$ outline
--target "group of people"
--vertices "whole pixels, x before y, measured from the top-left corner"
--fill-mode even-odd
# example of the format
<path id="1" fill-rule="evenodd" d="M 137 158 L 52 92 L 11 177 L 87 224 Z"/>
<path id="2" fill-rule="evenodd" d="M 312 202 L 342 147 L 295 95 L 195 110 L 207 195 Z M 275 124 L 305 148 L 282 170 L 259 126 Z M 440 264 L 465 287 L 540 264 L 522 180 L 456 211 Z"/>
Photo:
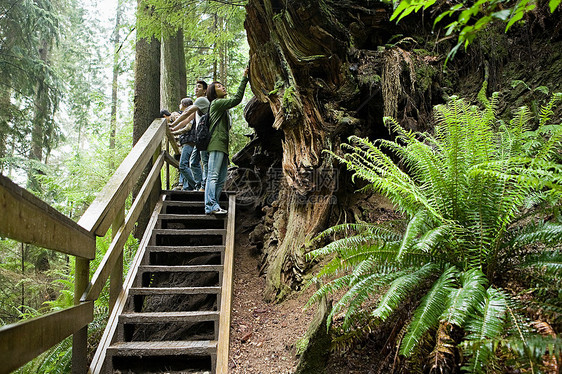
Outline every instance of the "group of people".
<path id="1" fill-rule="evenodd" d="M 179 111 L 171 113 L 164 108 L 161 112 L 161 117 L 167 118 L 172 134 L 177 136 L 182 149 L 179 165 L 180 172 L 179 186 L 182 190 L 193 191 L 204 191 L 206 214 L 224 215 L 228 212 L 219 205 L 219 198 L 226 180 L 229 160 L 228 152 L 229 146 L 229 132 L 232 122 L 229 110 L 239 104 L 242 100 L 248 80 L 248 68 L 246 68 L 241 82 L 235 95 L 226 99 L 227 94 L 226 87 L 219 82 L 214 82 L 209 85 L 203 80 L 198 80 L 195 85 L 195 102 L 188 98 L 182 99 L 179 106 Z M 209 113 L 207 124 L 211 132 L 211 138 L 206 150 L 198 150 L 196 144 L 196 130 L 202 116 Z"/>

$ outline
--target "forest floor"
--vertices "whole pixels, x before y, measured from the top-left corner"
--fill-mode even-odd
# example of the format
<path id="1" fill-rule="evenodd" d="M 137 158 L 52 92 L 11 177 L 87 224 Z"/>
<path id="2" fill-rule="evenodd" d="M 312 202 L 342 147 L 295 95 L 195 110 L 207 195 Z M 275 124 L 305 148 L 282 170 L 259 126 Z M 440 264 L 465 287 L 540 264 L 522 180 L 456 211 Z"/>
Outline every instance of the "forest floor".
<path id="1" fill-rule="evenodd" d="M 243 215 L 238 215 L 235 252 L 229 367 L 229 374 L 290 374 L 294 373 L 299 361 L 296 347 L 299 339 L 303 337 L 316 311 L 316 305 L 304 310 L 305 305 L 314 291 L 313 287 L 289 295 L 283 302 L 276 304 L 264 302 L 263 293 L 265 286 L 265 277 L 260 274 L 260 253 L 249 243 L 249 233 L 256 223 L 247 221 Z M 373 350 L 372 342 L 368 341 L 343 353 L 326 353 L 326 374 L 347 374 L 376 373 L 371 370 L 380 359 L 372 354 Z"/>
<path id="2" fill-rule="evenodd" d="M 248 235 L 243 226 L 237 223 L 238 230 L 236 237 L 233 292 L 229 368 L 231 374 L 288 374 L 294 372 L 298 362 L 296 354 L 296 342 L 304 335 L 315 312 L 315 306 L 303 311 L 304 306 L 313 292 L 312 288 L 291 295 L 281 303 L 277 304 L 266 303 L 263 299 L 263 291 L 265 287 L 265 278 L 259 275 L 260 255 L 249 243 Z"/>

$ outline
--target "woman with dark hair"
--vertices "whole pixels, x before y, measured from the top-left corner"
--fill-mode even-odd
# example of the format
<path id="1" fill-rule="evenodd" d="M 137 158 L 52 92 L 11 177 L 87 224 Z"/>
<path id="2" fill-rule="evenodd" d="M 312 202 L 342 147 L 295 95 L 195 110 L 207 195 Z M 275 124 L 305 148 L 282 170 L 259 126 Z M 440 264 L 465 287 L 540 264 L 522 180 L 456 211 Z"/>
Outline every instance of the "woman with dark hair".
<path id="1" fill-rule="evenodd" d="M 205 188 L 205 213 L 221 215 L 228 212 L 219 206 L 219 198 L 226 179 L 228 164 L 229 132 L 231 125 L 231 120 L 229 109 L 234 107 L 239 104 L 242 100 L 248 80 L 248 67 L 244 72 L 243 77 L 237 92 L 232 98 L 226 98 L 226 87 L 219 82 L 214 82 L 208 86 L 207 93 L 207 97 L 210 101 L 209 118 L 209 127 L 212 132 L 210 141 L 207 148 L 208 156 L 208 167 L 207 182 Z"/>

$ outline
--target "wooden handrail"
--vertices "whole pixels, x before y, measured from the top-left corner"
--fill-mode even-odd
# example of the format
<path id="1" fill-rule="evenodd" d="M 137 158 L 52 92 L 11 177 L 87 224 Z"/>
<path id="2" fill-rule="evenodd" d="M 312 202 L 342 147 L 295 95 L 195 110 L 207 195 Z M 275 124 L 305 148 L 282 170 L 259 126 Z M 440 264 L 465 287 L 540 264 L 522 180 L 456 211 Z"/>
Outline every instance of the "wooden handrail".
<path id="1" fill-rule="evenodd" d="M 228 366 L 229 344 L 230 332 L 231 310 L 232 287 L 233 277 L 234 255 L 235 231 L 235 218 L 236 194 L 229 194 L 227 233 L 225 244 L 225 248 L 223 268 L 223 276 L 221 292 L 220 312 L 219 332 L 218 336 L 216 374 L 228 374 Z"/>
<path id="2" fill-rule="evenodd" d="M 122 253 L 124 244 L 155 184 L 165 161 L 175 167 L 179 166 L 176 160 L 161 149 L 162 142 L 169 140 L 177 154 L 179 149 L 164 119 L 156 119 L 145 132 L 77 224 L 5 177 L 0 175 L 0 208 L 2 212 L 0 219 L 0 235 L 9 238 L 76 256 L 75 297 L 75 306 L 50 314 L 0 328 L 0 373 L 15 370 L 73 333 L 73 373 L 83 373 L 86 369 L 86 354 L 87 325 L 93 320 L 93 301 L 98 297 L 110 274 L 120 276 L 117 269 L 122 269 Z M 101 264 L 88 285 L 89 261 L 95 258 L 95 236 L 104 236 L 113 223 L 122 226 L 113 228 L 117 232 Z M 154 165 L 123 223 L 115 218 L 123 211 L 127 198 L 151 159 L 155 160 Z M 80 302 L 81 296 L 88 301 Z"/>
<path id="3" fill-rule="evenodd" d="M 164 155 L 161 154 L 152 168 L 147 178 L 129 211 L 124 223 L 120 228 L 109 247 L 105 255 L 93 276 L 91 281 L 81 301 L 94 300 L 98 298 L 118 258 L 122 252 L 125 244 L 139 216 L 144 205 L 148 198 L 156 180 L 164 163 Z"/>
<path id="4" fill-rule="evenodd" d="M 165 119 L 155 119 L 135 145 L 94 201 L 89 207 L 78 222 L 83 227 L 99 236 L 104 236 L 107 232 L 120 208 L 123 206 L 129 194 L 156 150 L 160 146 L 166 131 L 167 127 Z"/>
<path id="5" fill-rule="evenodd" d="M 79 330 L 93 320 L 93 302 L 87 302 L 74 307 L 69 308 L 26 321 L 0 327 L 0 361 L 2 364 L 0 368 L 0 372 L 4 373 L 8 373 L 16 369 L 26 363 L 72 334 Z"/>
<path id="6" fill-rule="evenodd" d="M 18 241 L 35 245 L 67 254 L 89 259 L 93 259 L 95 255 L 95 237 L 88 231 L 29 192 L 15 184 L 8 178 L 0 175 L 0 205 L 2 212 L 2 219 L 0 219 L 0 236 L 11 238 Z"/>

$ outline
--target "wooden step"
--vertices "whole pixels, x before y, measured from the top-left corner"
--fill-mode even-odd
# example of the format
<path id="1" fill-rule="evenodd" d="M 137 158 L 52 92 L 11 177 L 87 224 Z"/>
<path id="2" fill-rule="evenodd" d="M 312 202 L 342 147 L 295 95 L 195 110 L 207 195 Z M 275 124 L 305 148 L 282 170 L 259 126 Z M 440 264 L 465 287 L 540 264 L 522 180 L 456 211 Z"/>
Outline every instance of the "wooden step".
<path id="1" fill-rule="evenodd" d="M 166 211 L 167 206 L 168 207 L 189 208 L 204 208 L 204 201 L 181 201 L 165 200 L 163 203 L 163 211 Z"/>
<path id="2" fill-rule="evenodd" d="M 150 245 L 146 247 L 146 252 L 179 252 L 183 253 L 188 252 L 198 253 L 205 252 L 224 252 L 224 245 Z"/>
<path id="3" fill-rule="evenodd" d="M 187 235 L 191 235 L 195 236 L 196 235 L 200 236 L 207 235 L 226 235 L 226 229 L 155 229 L 152 231 L 153 235 L 165 235 L 172 236 Z"/>
<path id="4" fill-rule="evenodd" d="M 169 265 L 142 265 L 138 267 L 140 272 L 148 272 L 152 273 L 161 272 L 219 272 L 223 271 L 223 265 Z"/>
<path id="5" fill-rule="evenodd" d="M 218 321 L 220 317 L 220 312 L 216 311 L 187 311 L 183 312 L 154 312 L 132 313 L 124 313 L 119 316 L 119 323 L 135 323 L 139 324 L 144 323 L 158 323 L 181 322 L 195 322 Z"/>
<path id="6" fill-rule="evenodd" d="M 217 216 L 212 214 L 206 215 L 208 214 L 161 214 L 157 217 L 159 221 L 166 220 L 187 220 L 191 221 L 196 220 L 210 220 L 212 221 L 221 220 L 225 217 Z"/>
<path id="7" fill-rule="evenodd" d="M 216 252 L 220 253 L 225 251 L 225 245 L 208 245 L 206 246 L 147 246 L 146 249 L 147 253 L 153 252 L 157 253 L 158 252 L 163 252 L 192 253 L 199 253 Z"/>
<path id="8" fill-rule="evenodd" d="M 129 295 L 149 296 L 160 295 L 168 295 L 179 294 L 183 295 L 194 294 L 219 294 L 221 291 L 221 287 L 215 286 L 210 286 L 208 287 L 171 287 L 167 288 L 151 287 L 142 287 L 130 288 Z"/>
<path id="9" fill-rule="evenodd" d="M 108 347 L 107 353 L 112 356 L 139 356 L 143 357 L 150 356 L 172 356 L 179 355 L 190 356 L 188 355 L 198 356 L 211 355 L 216 353 L 217 341 L 213 340 L 205 341 L 170 341 L 148 342 L 117 342 Z"/>

